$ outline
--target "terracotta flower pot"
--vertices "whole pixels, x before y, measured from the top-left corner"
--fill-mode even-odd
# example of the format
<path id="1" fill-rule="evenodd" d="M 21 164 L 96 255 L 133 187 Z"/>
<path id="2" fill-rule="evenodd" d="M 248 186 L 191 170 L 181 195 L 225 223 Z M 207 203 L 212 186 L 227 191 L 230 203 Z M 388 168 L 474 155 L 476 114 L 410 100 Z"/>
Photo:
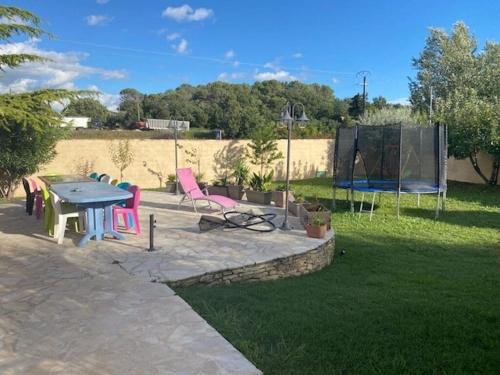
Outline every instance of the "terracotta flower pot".
<path id="1" fill-rule="evenodd" d="M 320 239 L 325 237 L 327 230 L 327 226 L 326 224 L 320 225 L 306 224 L 306 226 L 305 226 L 308 237 L 314 238 L 318 238 Z"/>

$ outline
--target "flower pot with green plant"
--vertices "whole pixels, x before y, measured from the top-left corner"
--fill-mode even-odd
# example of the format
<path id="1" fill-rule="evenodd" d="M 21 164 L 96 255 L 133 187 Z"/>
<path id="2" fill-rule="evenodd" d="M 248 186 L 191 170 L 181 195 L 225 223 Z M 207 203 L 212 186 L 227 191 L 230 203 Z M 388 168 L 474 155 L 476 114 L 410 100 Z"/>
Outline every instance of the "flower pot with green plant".
<path id="1" fill-rule="evenodd" d="M 303 205 L 308 203 L 305 199 L 303 194 L 301 193 L 297 193 L 293 195 L 292 199 L 289 198 L 289 200 L 288 211 L 295 216 L 300 217 L 301 217 L 302 213 L 302 207 Z"/>
<path id="2" fill-rule="evenodd" d="M 251 202 L 266 205 L 270 205 L 272 198 L 271 183 L 273 175 L 273 171 L 270 172 L 261 176 L 259 174 L 253 173 L 252 177 L 249 182 L 250 189 L 246 191 L 247 200 Z"/>
<path id="3" fill-rule="evenodd" d="M 323 219 L 319 217 L 316 217 L 312 219 L 305 225 L 305 227 L 308 237 L 314 238 L 318 238 L 320 239 L 325 237 L 327 230 L 327 225 L 324 219 Z"/>
<path id="4" fill-rule="evenodd" d="M 272 199 L 271 184 L 274 173 L 270 168 L 273 162 L 282 158 L 282 154 L 278 149 L 275 128 L 269 125 L 264 125 L 256 128 L 252 133 L 251 141 L 247 146 L 246 155 L 249 159 L 251 163 L 259 168 L 258 173 L 253 173 L 252 177 L 249 182 L 250 188 L 246 192 L 248 200 L 255 203 L 266 204 L 270 204 Z"/>
<path id="5" fill-rule="evenodd" d="M 244 186 L 247 182 L 249 177 L 250 170 L 245 163 L 244 158 L 240 157 L 235 164 L 234 169 L 232 176 L 235 184 L 229 184 L 227 185 L 229 197 L 236 200 L 242 200 L 245 193 Z"/>
<path id="6" fill-rule="evenodd" d="M 165 183 L 166 187 L 166 191 L 169 193 L 175 193 L 176 185 L 176 175 L 174 174 L 169 174 L 167 177 L 167 182 Z M 181 188 L 179 184 L 179 189 Z"/>
<path id="7" fill-rule="evenodd" d="M 228 197 L 229 195 L 228 191 L 227 182 L 228 180 L 226 176 L 222 178 L 214 181 L 212 185 L 209 185 L 207 189 L 209 194 L 212 195 L 219 195 Z"/>
<path id="8" fill-rule="evenodd" d="M 273 192 L 273 197 L 272 199 L 277 207 L 285 207 L 286 195 L 286 185 L 284 184 L 279 184 Z M 289 191 L 289 201 L 294 201 L 293 191 Z"/>
<path id="9" fill-rule="evenodd" d="M 304 203 L 301 208 L 300 213 L 300 221 L 302 225 L 304 225 L 314 219 L 319 218 L 325 222 L 328 230 L 332 229 L 331 228 L 331 211 L 321 204 L 316 197 L 312 203 Z"/>

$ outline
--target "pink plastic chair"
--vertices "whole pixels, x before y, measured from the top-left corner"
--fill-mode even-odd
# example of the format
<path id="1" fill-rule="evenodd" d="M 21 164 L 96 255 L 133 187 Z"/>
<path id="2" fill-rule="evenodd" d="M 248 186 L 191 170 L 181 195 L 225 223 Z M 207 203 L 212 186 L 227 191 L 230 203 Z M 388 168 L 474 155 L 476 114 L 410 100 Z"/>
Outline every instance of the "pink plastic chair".
<path id="1" fill-rule="evenodd" d="M 41 194 L 40 188 L 34 179 L 30 178 L 29 181 L 32 189 L 32 193 L 33 191 L 35 195 L 35 202 L 34 200 L 35 206 L 35 215 L 37 220 L 41 219 L 41 218 L 43 211 L 43 200 Z"/>
<path id="2" fill-rule="evenodd" d="M 138 210 L 140 199 L 140 190 L 138 186 L 134 185 L 129 187 L 128 191 L 132 193 L 133 197 L 127 200 L 125 207 L 122 207 L 117 205 L 113 206 L 113 228 L 116 232 L 118 228 L 118 218 L 120 214 L 123 219 L 126 231 L 130 230 L 129 217 L 131 217 L 133 222 L 133 229 L 136 234 L 141 234 L 138 214 Z"/>
<path id="3" fill-rule="evenodd" d="M 181 168 L 177 169 L 178 182 L 180 183 L 185 194 L 182 198 L 178 205 L 179 208 L 186 198 L 192 201 L 192 204 L 195 212 L 197 212 L 196 205 L 196 200 L 203 200 L 208 201 L 210 208 L 211 206 L 211 201 L 221 206 L 223 213 L 225 209 L 230 209 L 234 208 L 237 204 L 237 202 L 227 197 L 219 195 L 209 195 L 207 190 L 205 193 L 202 192 L 197 183 L 192 172 L 191 168 Z"/>

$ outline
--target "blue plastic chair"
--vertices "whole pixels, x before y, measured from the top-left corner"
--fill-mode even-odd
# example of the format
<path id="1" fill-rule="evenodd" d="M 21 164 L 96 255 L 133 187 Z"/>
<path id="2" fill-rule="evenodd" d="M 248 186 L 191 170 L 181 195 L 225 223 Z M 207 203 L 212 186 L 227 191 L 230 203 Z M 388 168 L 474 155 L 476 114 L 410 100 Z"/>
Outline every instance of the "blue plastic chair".
<path id="1" fill-rule="evenodd" d="M 128 190 L 128 189 L 131 185 L 130 183 L 126 182 L 121 182 L 116 185 L 119 188 L 126 190 Z"/>
<path id="2" fill-rule="evenodd" d="M 96 172 L 92 172 L 91 174 L 90 172 L 89 178 L 97 180 L 99 176 L 100 175 Z"/>

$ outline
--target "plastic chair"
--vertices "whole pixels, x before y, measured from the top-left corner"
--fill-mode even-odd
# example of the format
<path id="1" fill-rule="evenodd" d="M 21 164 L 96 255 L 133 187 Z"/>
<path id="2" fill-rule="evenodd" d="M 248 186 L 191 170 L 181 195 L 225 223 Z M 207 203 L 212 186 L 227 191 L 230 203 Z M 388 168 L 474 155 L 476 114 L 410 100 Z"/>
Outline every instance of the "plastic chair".
<path id="1" fill-rule="evenodd" d="M 34 179 L 28 179 L 31 183 L 32 190 L 34 194 L 35 215 L 37 220 L 41 218 L 43 210 L 43 200 L 41 194 L 40 187 Z"/>
<path id="2" fill-rule="evenodd" d="M 117 187 L 122 189 L 127 190 L 132 186 L 129 182 L 121 182 L 116 185 Z"/>
<path id="3" fill-rule="evenodd" d="M 32 188 L 29 180 L 25 178 L 22 178 L 22 182 L 26 195 L 26 205 L 25 209 L 27 214 L 31 216 L 33 214 L 33 210 L 35 199 L 35 194 L 32 190 Z"/>
<path id="4" fill-rule="evenodd" d="M 110 184 L 111 182 L 112 177 L 108 175 L 104 175 L 100 180 L 100 182 L 106 183 Z"/>
<path id="5" fill-rule="evenodd" d="M 43 224 L 45 229 L 49 235 L 53 235 L 55 233 L 54 228 L 55 221 L 54 216 L 54 211 L 50 197 L 50 193 L 43 185 L 40 189 L 41 197 L 44 205 L 44 209 Z"/>
<path id="6" fill-rule="evenodd" d="M 138 186 L 134 185 L 128 189 L 133 195 L 133 197 L 127 200 L 124 208 L 118 205 L 113 206 L 113 229 L 116 231 L 118 227 L 118 216 L 122 215 L 124 222 L 125 228 L 127 231 L 131 229 L 129 223 L 129 217 L 132 216 L 133 224 L 133 229 L 136 235 L 141 233 L 139 219 L 138 214 L 138 210 L 140 199 L 140 190 Z"/>
<path id="7" fill-rule="evenodd" d="M 101 181 L 103 177 L 107 175 L 107 174 L 104 173 L 104 174 L 99 175 L 97 179 L 99 181 Z"/>
<path id="8" fill-rule="evenodd" d="M 68 218 L 79 218 L 79 228 L 82 229 L 83 227 L 84 215 L 84 211 L 79 210 L 75 205 L 61 204 L 61 201 L 58 195 L 51 191 L 50 193 L 50 197 L 54 211 L 54 216 L 55 220 L 54 227 L 54 238 L 56 238 L 58 244 L 62 244 L 63 242 Z"/>
<path id="9" fill-rule="evenodd" d="M 89 174 L 89 178 L 97 180 L 99 176 L 100 175 L 96 172 L 93 172 Z"/>
<path id="10" fill-rule="evenodd" d="M 111 180 L 110 184 L 114 186 L 116 186 L 118 183 L 118 179 L 114 179 L 112 180 Z"/>

